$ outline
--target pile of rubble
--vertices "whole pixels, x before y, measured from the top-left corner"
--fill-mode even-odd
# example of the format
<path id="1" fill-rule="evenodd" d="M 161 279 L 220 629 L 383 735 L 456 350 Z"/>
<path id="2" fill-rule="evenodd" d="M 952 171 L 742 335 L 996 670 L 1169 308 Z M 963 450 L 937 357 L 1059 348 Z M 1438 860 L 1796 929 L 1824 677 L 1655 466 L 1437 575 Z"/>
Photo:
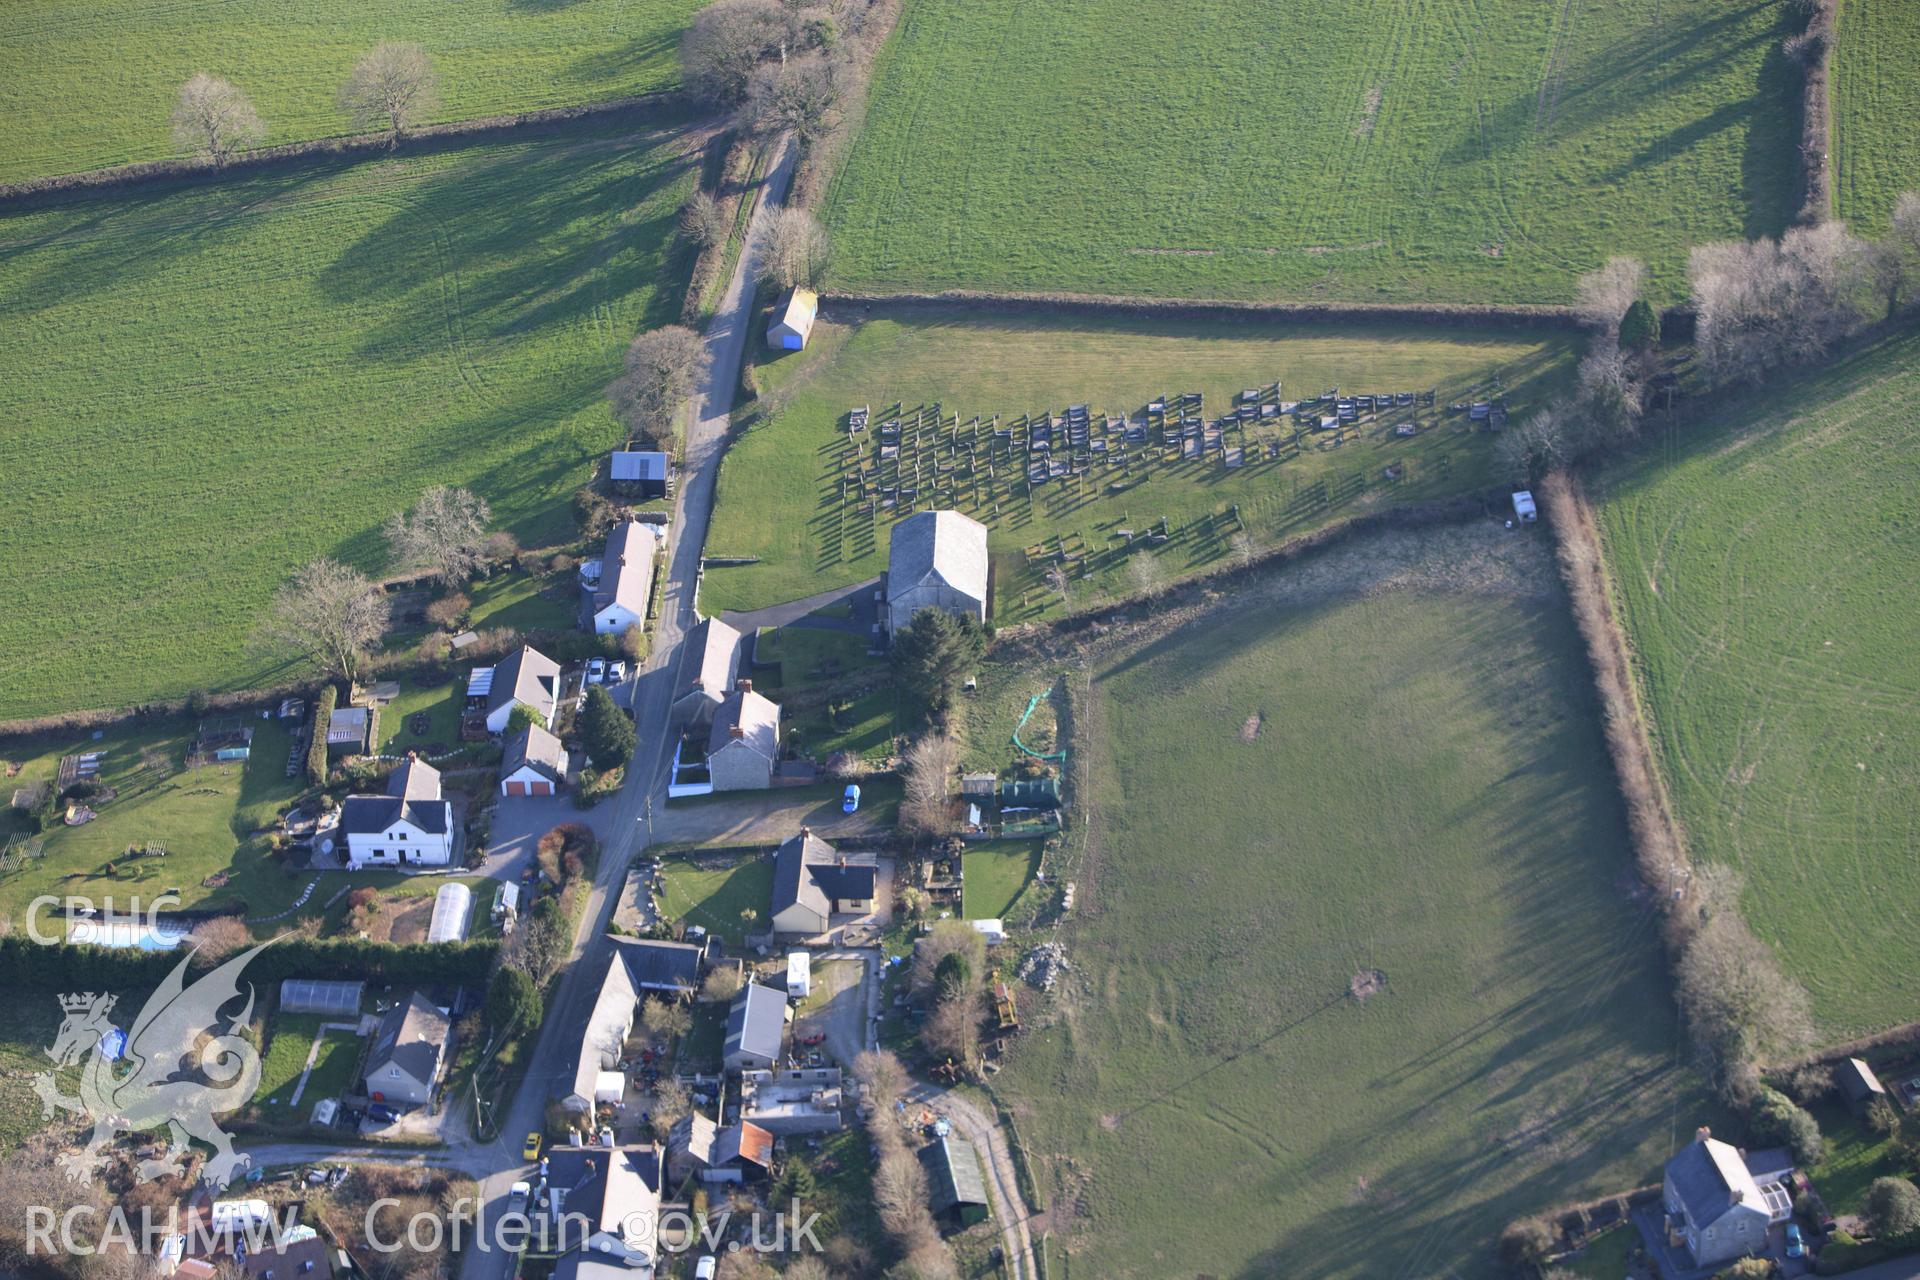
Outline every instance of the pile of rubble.
<path id="1" fill-rule="evenodd" d="M 1060 977 L 1070 970 L 1064 945 L 1057 942 L 1050 942 L 1039 945 L 1026 955 L 1021 962 L 1018 971 L 1019 976 L 1031 985 L 1044 991 L 1051 991 Z"/>

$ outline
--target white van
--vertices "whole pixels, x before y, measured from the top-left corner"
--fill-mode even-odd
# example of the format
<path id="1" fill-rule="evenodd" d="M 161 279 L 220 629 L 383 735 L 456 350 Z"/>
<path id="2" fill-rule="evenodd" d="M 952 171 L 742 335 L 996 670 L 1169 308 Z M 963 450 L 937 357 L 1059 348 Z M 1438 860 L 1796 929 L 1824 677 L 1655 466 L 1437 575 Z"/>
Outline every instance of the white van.
<path id="1" fill-rule="evenodd" d="M 805 1000 L 810 994 L 811 979 L 810 968 L 810 954 L 805 951 L 795 951 L 790 953 L 787 959 L 787 994 L 790 999 Z"/>

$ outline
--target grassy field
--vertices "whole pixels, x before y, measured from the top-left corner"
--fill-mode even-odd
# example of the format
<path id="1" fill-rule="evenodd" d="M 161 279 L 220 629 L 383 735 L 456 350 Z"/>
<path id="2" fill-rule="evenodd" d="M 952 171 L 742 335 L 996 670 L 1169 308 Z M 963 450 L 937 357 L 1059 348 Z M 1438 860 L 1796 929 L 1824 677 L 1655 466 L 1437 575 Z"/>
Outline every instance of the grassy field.
<path id="1" fill-rule="evenodd" d="M 1824 371 L 1756 396 L 1744 397 L 1612 473 L 1601 492 L 1603 530 L 1666 775 L 1695 857 L 1736 865 L 1746 875 L 1746 917 L 1811 991 L 1823 1028 L 1837 1038 L 1911 1019 L 1915 969 L 1920 963 L 1920 867 L 1913 797 L 1920 786 L 1920 678 L 1911 659 L 1920 612 L 1911 587 L 1920 541 L 1912 494 L 1920 469 L 1920 427 L 1905 407 L 1920 390 L 1920 334 L 1855 349 Z"/>
<path id="2" fill-rule="evenodd" d="M 1832 159 L 1836 213 L 1862 232 L 1881 233 L 1898 194 L 1920 187 L 1920 81 L 1913 72 L 1920 63 L 1920 9 L 1905 0 L 1841 0 L 1831 78 L 1833 117 Z"/>
<path id="3" fill-rule="evenodd" d="M 995 1086 L 1019 1119 L 1076 1275 L 1297 1277 L 1495 1276 L 1492 1238 L 1513 1217 L 1565 1199 L 1643 1183 L 1706 1114 L 1676 1026 L 1653 918 L 1632 900 L 1629 850 L 1577 642 L 1542 539 L 1481 527 L 1365 541 L 1268 578 L 1096 662 L 1081 732 L 1091 791 L 1080 812 L 1093 831 L 1077 875 L 1082 904 L 1066 934 L 1075 971 L 1048 1026 L 1036 1019 Z M 1381 989 L 1357 1001 L 1351 984 L 1372 970 Z M 1168 1189 L 1204 1211 L 1176 1213 Z"/>
<path id="4" fill-rule="evenodd" d="M 964 885 L 961 914 L 965 919 L 998 919 L 1007 916 L 1039 867 L 1041 844 L 1036 840 L 1004 840 L 970 844 L 963 855 Z"/>
<path id="5" fill-rule="evenodd" d="M 355 61 L 379 40 L 413 40 L 424 44 L 439 70 L 441 103 L 432 120 L 450 120 L 590 102 L 673 87 L 678 82 L 677 41 L 700 0 L 534 0 L 400 0 L 396 3 L 233 0 L 215 7 L 160 4 L 149 0 L 37 0 L 0 7 L 0 107 L 12 124 L 0 146 L 0 182 L 170 156 L 169 118 L 180 83 L 201 70 L 230 79 L 248 93 L 267 127 L 270 145 L 340 134 L 353 127 L 335 97 Z"/>
<path id="6" fill-rule="evenodd" d="M 204 688 L 251 687 L 289 673 L 245 646 L 262 606 L 293 567 L 322 554 L 381 569 L 380 521 L 436 482 L 471 486 L 492 502 L 496 521 L 531 546 L 572 533 L 566 497 L 621 434 L 601 394 L 634 331 L 676 315 L 684 265 L 672 223 L 693 174 L 669 135 L 607 136 L 497 146 L 0 214 L 0 314 L 13 375 L 0 381 L 0 472 L 10 480 L 0 531 L 12 580 L 0 628 L 0 719 L 133 702 Z"/>
<path id="7" fill-rule="evenodd" d="M 251 760 L 185 768 L 186 751 L 195 726 L 182 716 L 113 729 L 97 741 L 85 733 L 5 740 L 0 756 L 22 767 L 7 789 L 54 778 L 62 754 L 104 751 L 99 781 L 117 794 L 111 801 L 90 801 L 98 816 L 80 827 L 55 826 L 44 834 L 41 854 L 11 871 L 0 871 L 0 917 L 20 922 L 29 900 L 43 894 L 150 899 L 166 889 L 179 890 L 184 907 L 242 899 L 262 915 L 288 905 L 310 877 L 288 872 L 268 857 L 265 840 L 255 836 L 305 784 L 283 776 L 290 738 L 279 722 L 255 720 Z M 127 857 L 128 847 L 154 842 L 165 847 L 165 856 Z M 11 816 L 0 820 L 0 840 L 20 830 Z M 205 886 L 202 880 L 222 871 L 230 877 L 224 886 Z"/>
<path id="8" fill-rule="evenodd" d="M 746 932 L 767 929 L 772 889 L 772 861 L 766 857 L 734 862 L 716 862 L 710 858 L 670 856 L 664 859 L 664 887 L 659 897 L 664 916 L 702 927 L 732 943 L 738 943 Z M 750 923 L 740 914 L 748 909 L 755 913 Z"/>
<path id="9" fill-rule="evenodd" d="M 1778 47 L 1792 25 L 1773 0 L 1622 0 L 1600 5 L 1529 0 L 1334 0 L 1312 5 L 1244 5 L 1222 0 L 1094 0 L 1064 8 L 1001 0 L 918 0 L 880 55 L 866 124 L 828 195 L 840 284 L 862 288 L 983 288 L 1188 297 L 1555 302 L 1569 299 L 1576 276 L 1617 252 L 1647 259 L 1659 301 L 1680 299 L 1687 246 L 1706 239 L 1779 232 L 1792 210 L 1799 109 L 1797 76 Z"/>
<path id="10" fill-rule="evenodd" d="M 778 409 L 731 446 L 720 473 L 709 555 L 760 557 L 754 565 L 709 568 L 702 585 L 701 606 L 712 611 L 761 607 L 858 581 L 883 570 L 893 511 L 866 513 L 840 486 L 853 459 L 844 417 L 853 405 L 870 404 L 877 422 L 860 443 L 871 467 L 879 415 L 896 400 L 911 406 L 938 401 L 947 414 L 1011 417 L 1077 403 L 1130 414 L 1156 395 L 1200 390 L 1210 415 L 1224 412 L 1241 389 L 1283 380 L 1283 394 L 1314 395 L 1327 388 L 1437 391 L 1440 407 L 1500 376 L 1516 415 L 1550 397 L 1567 373 L 1569 346 L 1564 336 L 1495 331 L 1110 321 L 1030 317 L 991 319 L 934 311 L 827 328 L 809 354 L 772 360 Z M 1398 415 L 1347 437 L 1339 448 L 1322 432 L 1275 460 L 1264 455 L 1235 471 L 1211 462 L 1140 461 L 1125 492 L 1110 493 L 1118 469 L 1096 469 L 1083 488 L 1048 482 L 1033 493 L 1003 458 L 999 477 L 944 497 L 929 483 L 919 505 L 955 505 L 992 526 L 996 620 L 1004 624 L 1060 611 L 1061 598 L 1044 584 L 1045 565 L 1023 552 L 1056 537 L 1087 554 L 1086 575 L 1071 584 L 1075 603 L 1138 590 L 1139 560 L 1161 581 L 1207 566 L 1232 552 L 1235 507 L 1252 542 L 1270 542 L 1374 506 L 1482 491 L 1495 483 L 1489 435 L 1467 429 L 1464 416 L 1426 412 L 1419 436 L 1401 440 L 1390 433 Z M 1112 534 L 1119 526 L 1144 531 L 1164 517 L 1174 537 L 1158 549 L 1137 538 L 1129 555 Z M 794 501 L 797 475 L 812 475 L 813 502 Z M 930 475 L 938 459 L 930 442 L 920 461 Z"/>

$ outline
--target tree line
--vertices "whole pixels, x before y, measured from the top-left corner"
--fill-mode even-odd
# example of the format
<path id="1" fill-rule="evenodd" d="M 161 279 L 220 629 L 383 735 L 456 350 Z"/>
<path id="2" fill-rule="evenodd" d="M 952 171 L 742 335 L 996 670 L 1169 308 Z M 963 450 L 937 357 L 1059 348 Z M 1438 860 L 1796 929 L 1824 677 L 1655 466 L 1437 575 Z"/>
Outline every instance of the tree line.
<path id="1" fill-rule="evenodd" d="M 357 61 L 338 91 L 338 103 L 359 130 L 387 132 L 392 145 L 397 145 L 405 131 L 438 108 L 437 76 L 426 50 L 417 43 L 382 41 Z M 174 146 L 182 153 L 223 168 L 237 152 L 259 145 L 266 137 L 267 127 L 245 92 L 229 80 L 201 71 L 181 85 L 171 116 Z"/>
<path id="2" fill-rule="evenodd" d="M 424 984 L 461 984 L 485 981 L 501 946 L 496 940 L 472 940 L 458 943 L 397 945 L 354 939 L 321 939 L 300 936 L 285 938 L 265 948 L 248 966 L 244 977 L 256 986 L 322 974 L 335 979 Z M 153 988 L 180 962 L 178 952 L 153 952 L 79 944 L 42 945 L 21 934 L 0 935 L 0 969 L 17 989 L 36 991 Z"/>

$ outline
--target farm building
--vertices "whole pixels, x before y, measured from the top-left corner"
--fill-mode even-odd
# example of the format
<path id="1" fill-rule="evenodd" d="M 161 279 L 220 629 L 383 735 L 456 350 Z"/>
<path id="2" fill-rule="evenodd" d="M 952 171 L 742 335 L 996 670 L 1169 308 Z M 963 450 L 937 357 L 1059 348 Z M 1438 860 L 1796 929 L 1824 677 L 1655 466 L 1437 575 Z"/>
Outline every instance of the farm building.
<path id="1" fill-rule="evenodd" d="M 472 906 L 471 890 L 464 883 L 448 883 L 438 889 L 426 939 L 428 943 L 458 942 L 466 938 Z"/>
<path id="2" fill-rule="evenodd" d="M 682 645 L 681 669 L 672 710 L 675 721 L 694 724 L 710 722 L 715 711 L 734 687 L 742 656 L 742 633 L 719 618 L 709 618 L 697 623 Z"/>
<path id="3" fill-rule="evenodd" d="M 1862 1059 L 1855 1057 L 1842 1061 L 1833 1070 L 1834 1083 L 1850 1107 L 1856 1110 L 1864 1110 L 1874 1099 L 1887 1096 L 1887 1091 L 1870 1066 Z"/>
<path id="4" fill-rule="evenodd" d="M 677 1122 L 668 1139 L 668 1164 L 670 1180 L 677 1184 L 692 1175 L 707 1183 L 736 1183 L 768 1173 L 772 1156 L 773 1135 L 761 1126 L 745 1121 L 723 1127 L 695 1111 Z"/>
<path id="5" fill-rule="evenodd" d="M 841 1129 L 842 1074 L 839 1068 L 808 1068 L 779 1071 L 760 1069 L 744 1071 L 741 1076 L 741 1118 L 760 1127 L 779 1137 L 834 1131 Z"/>
<path id="6" fill-rule="evenodd" d="M 734 998 L 729 1010 L 723 1061 L 729 1072 L 771 1068 L 781 1055 L 789 1009 L 784 992 L 750 982 Z"/>
<path id="7" fill-rule="evenodd" d="M 610 956 L 595 999 L 582 1032 L 572 1088 L 561 1100 L 566 1110 L 576 1113 L 590 1113 L 597 1102 L 620 1102 L 624 1088 L 624 1077 L 617 1067 L 632 1027 L 639 996 L 626 963 L 618 951 Z"/>
<path id="8" fill-rule="evenodd" d="M 770 919 L 775 933 L 808 936 L 826 933 L 834 915 L 860 915 L 872 912 L 878 871 L 873 862 L 853 863 L 804 827 L 800 834 L 785 841 L 775 853 Z"/>
<path id="9" fill-rule="evenodd" d="M 370 752 L 375 725 L 373 709 L 363 706 L 349 706 L 336 709 L 332 712 L 326 734 L 327 750 L 329 757 L 364 755 Z"/>
<path id="10" fill-rule="evenodd" d="M 988 531 L 984 525 L 957 511 L 927 511 L 916 514 L 894 525 L 890 535 L 886 589 L 889 630 L 898 635 L 920 609 L 935 608 L 969 616 L 983 625 L 987 619 L 989 566 Z"/>
<path id="11" fill-rule="evenodd" d="M 1738 1149 L 1711 1137 L 1710 1129 L 1700 1128 L 1694 1141 L 1667 1163 L 1662 1189 L 1669 1236 L 1682 1242 L 1698 1267 L 1709 1267 L 1763 1250 L 1773 1216 L 1767 1201 Z"/>
<path id="12" fill-rule="evenodd" d="M 656 527 L 630 520 L 618 524 L 609 532 L 601 561 L 601 573 L 596 588 L 587 594 L 589 627 L 597 635 L 621 634 L 632 627 L 644 625 L 650 603 L 656 556 L 660 543 Z"/>
<path id="13" fill-rule="evenodd" d="M 671 461 L 666 453 L 657 451 L 621 450 L 610 454 L 609 477 L 614 484 L 630 486 L 634 495 L 643 500 L 666 497 Z"/>
<path id="14" fill-rule="evenodd" d="M 986 1221 L 991 1211 L 984 1180 L 971 1145 L 947 1135 L 937 1138 L 919 1152 L 927 1177 L 930 1207 L 936 1219 L 950 1229 L 959 1230 Z"/>
<path id="15" fill-rule="evenodd" d="M 791 289 L 775 310 L 767 330 L 768 346 L 784 350 L 802 350 L 806 345 L 817 315 L 819 297 L 814 291 L 798 287 Z"/>
<path id="16" fill-rule="evenodd" d="M 459 834 L 450 803 L 443 798 L 439 771 L 412 755 L 389 776 L 385 794 L 348 796 L 341 804 L 340 829 L 346 841 L 348 867 L 355 869 L 371 866 L 447 866 L 453 861 Z"/>
<path id="17" fill-rule="evenodd" d="M 485 697 L 487 730 L 496 735 L 506 734 L 515 706 L 525 707 L 544 725 L 553 725 L 561 687 L 560 667 L 555 661 L 529 646 L 523 647 L 489 670 L 483 682 L 477 669 L 469 680 L 468 698 Z"/>
<path id="18" fill-rule="evenodd" d="M 558 738 L 542 726 L 530 724 L 507 741 L 502 759 L 500 785 L 501 794 L 508 796 L 552 796 L 564 783 L 569 765 L 569 756 Z"/>
<path id="19" fill-rule="evenodd" d="M 416 991 L 384 1015 L 370 1050 L 365 1073 L 366 1090 L 373 1100 L 410 1105 L 427 1103 L 438 1076 L 450 1028 L 449 1016 Z"/>
<path id="20" fill-rule="evenodd" d="M 770 788 L 780 753 L 780 706 L 753 690 L 750 680 L 740 680 L 735 690 L 716 707 L 708 738 L 707 763 L 713 791 Z"/>
<path id="21" fill-rule="evenodd" d="M 281 986 L 279 1008 L 282 1013 L 328 1015 L 344 1018 L 357 1018 L 364 993 L 364 983 L 359 981 L 338 981 L 307 979 L 286 979 Z"/>

